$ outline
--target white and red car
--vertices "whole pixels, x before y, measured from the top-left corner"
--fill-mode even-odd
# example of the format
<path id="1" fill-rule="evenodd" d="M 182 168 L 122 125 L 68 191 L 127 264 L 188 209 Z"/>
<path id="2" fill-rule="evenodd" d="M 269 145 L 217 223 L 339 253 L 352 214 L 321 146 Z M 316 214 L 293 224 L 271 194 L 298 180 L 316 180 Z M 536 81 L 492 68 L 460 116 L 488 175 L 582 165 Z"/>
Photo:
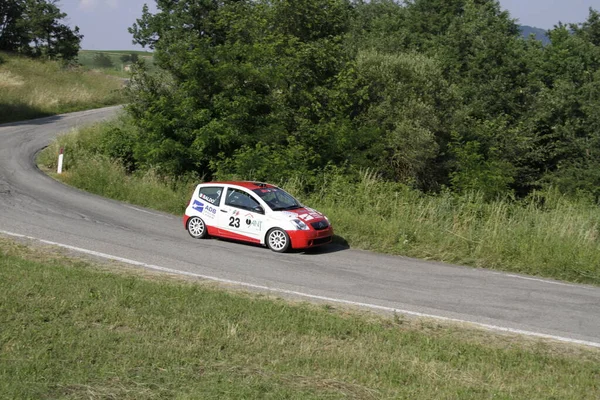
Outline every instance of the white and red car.
<path id="1" fill-rule="evenodd" d="M 256 182 L 236 181 L 238 182 L 212 182 L 199 184 L 195 189 L 183 219 L 184 226 L 191 236 L 198 239 L 213 236 L 249 242 L 265 245 L 275 252 L 284 252 L 290 249 L 303 249 L 326 244 L 332 242 L 333 230 L 326 216 L 315 210 L 302 205 L 292 196 L 283 190 L 273 185 Z"/>

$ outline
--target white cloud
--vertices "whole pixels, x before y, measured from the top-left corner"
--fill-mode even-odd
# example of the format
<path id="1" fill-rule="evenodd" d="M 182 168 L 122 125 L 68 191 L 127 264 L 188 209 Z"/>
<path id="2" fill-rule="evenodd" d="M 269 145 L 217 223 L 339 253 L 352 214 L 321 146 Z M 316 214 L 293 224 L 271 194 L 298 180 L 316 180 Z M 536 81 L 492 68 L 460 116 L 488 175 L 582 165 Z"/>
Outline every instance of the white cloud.
<path id="1" fill-rule="evenodd" d="M 97 1 L 95 0 L 80 0 L 79 8 L 85 10 L 91 10 L 95 8 Z"/>
<path id="2" fill-rule="evenodd" d="M 97 8 L 97 6 L 106 6 L 109 8 L 114 9 L 118 8 L 118 0 L 78 0 L 80 1 L 79 6 L 79 8 L 85 10 L 89 11 L 93 10 Z"/>

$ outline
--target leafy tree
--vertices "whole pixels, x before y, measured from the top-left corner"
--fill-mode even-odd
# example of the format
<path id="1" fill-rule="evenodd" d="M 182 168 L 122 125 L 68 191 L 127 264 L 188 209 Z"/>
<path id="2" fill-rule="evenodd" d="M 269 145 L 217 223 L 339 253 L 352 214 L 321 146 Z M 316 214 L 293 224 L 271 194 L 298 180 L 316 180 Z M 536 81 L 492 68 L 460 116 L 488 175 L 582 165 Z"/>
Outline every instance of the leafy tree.
<path id="1" fill-rule="evenodd" d="M 342 20 L 349 17 L 349 2 L 339 0 L 290 2 L 286 1 L 231 1 L 215 2 L 189 0 L 180 2 L 158 1 L 158 14 L 150 14 L 147 8 L 131 30 L 137 43 L 155 48 L 155 60 L 172 78 L 169 88 L 161 92 L 162 99 L 142 104 L 132 103 L 129 110 L 154 144 L 139 154 L 147 162 L 179 171 L 193 169 L 206 174 L 213 173 L 230 158 L 241 150 L 247 155 L 249 151 L 267 146 L 277 148 L 299 142 L 310 154 L 315 147 L 334 147 L 321 124 L 327 126 L 329 100 L 340 65 L 343 61 L 341 36 L 346 25 Z M 151 92 L 157 89 L 151 78 L 139 78 L 138 90 Z M 149 114 L 146 110 L 161 104 L 161 112 Z M 315 159 L 310 164 L 311 169 L 328 161 Z M 321 21 L 308 30 L 303 26 L 309 21 Z M 180 162 L 176 167 L 167 160 L 177 156 Z M 138 94 L 148 100 L 152 98 Z"/>
<path id="2" fill-rule="evenodd" d="M 113 61 L 112 60 L 109 56 L 104 53 L 99 52 L 94 55 L 93 61 L 93 65 L 100 68 L 110 68 L 114 67 Z"/>
<path id="3" fill-rule="evenodd" d="M 55 59 L 71 60 L 77 56 L 80 46 L 80 42 L 83 36 L 79 32 L 78 26 L 72 29 L 61 22 L 67 15 L 59 10 L 56 0 L 4 0 L 0 5 L 0 50 L 17 52 L 34 57 L 45 57 Z"/>
<path id="4" fill-rule="evenodd" d="M 579 25 L 560 25 L 549 32 L 550 45 L 522 38 L 518 27 L 496 0 L 411 0 L 402 4 L 393 0 L 222 0 L 157 0 L 158 13 L 152 14 L 147 7 L 131 29 L 135 42 L 154 49 L 154 59 L 161 72 L 149 74 L 142 65 L 136 67 L 132 79 L 129 112 L 135 124 L 135 139 L 123 144 L 122 156 L 132 168 L 152 167 L 171 175 L 193 171 L 200 175 L 277 180 L 300 174 L 309 181 L 322 170 L 351 171 L 361 168 L 372 169 L 389 181 L 407 183 L 424 190 L 438 190 L 447 185 L 457 192 L 480 190 L 489 198 L 505 194 L 527 195 L 531 190 L 546 184 L 557 185 L 567 191 L 590 191 L 599 186 L 600 133 L 600 15 L 592 9 L 587 21 Z"/>
<path id="5" fill-rule="evenodd" d="M 545 50 L 539 71 L 540 79 L 546 84 L 536 100 L 526 121 L 536 133 L 535 147 L 539 156 L 536 163 L 538 183 L 549 183 L 557 185 L 566 192 L 572 192 L 581 189 L 599 194 L 597 188 L 600 183 L 597 172 L 600 149 L 600 47 L 597 34 L 600 30 L 600 20 L 598 12 L 591 10 L 588 20 L 580 25 L 559 25 L 549 32 L 551 43 Z"/>
<path id="6" fill-rule="evenodd" d="M 24 11 L 24 2 L 21 0 L 6 0 L 1 2 L 0 3 L 0 50 L 9 51 L 14 51 L 18 50 L 24 37 L 26 32 L 21 21 L 21 17 Z"/>
<path id="7" fill-rule="evenodd" d="M 445 147 L 448 141 L 446 133 L 447 125 L 446 119 L 456 99 L 447 81 L 443 78 L 440 64 L 437 60 L 411 52 L 407 53 L 385 54 L 369 51 L 359 53 L 356 65 L 361 86 L 367 89 L 368 106 L 355 121 L 362 126 L 376 126 L 379 132 L 378 137 L 381 152 L 379 160 L 381 173 L 389 179 L 415 184 L 419 187 L 432 186 L 439 177 L 435 160 L 441 148 Z"/>

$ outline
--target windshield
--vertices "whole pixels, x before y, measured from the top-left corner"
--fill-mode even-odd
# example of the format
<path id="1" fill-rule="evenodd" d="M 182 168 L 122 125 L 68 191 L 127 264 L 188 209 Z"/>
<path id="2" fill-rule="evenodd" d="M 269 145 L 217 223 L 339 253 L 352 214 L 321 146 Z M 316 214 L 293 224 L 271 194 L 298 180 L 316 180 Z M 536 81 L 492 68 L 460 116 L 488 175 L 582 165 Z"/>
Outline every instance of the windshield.
<path id="1" fill-rule="evenodd" d="M 260 188 L 253 191 L 274 211 L 291 210 L 295 209 L 302 208 L 302 205 L 293 197 L 289 194 L 283 190 L 278 188 Z"/>

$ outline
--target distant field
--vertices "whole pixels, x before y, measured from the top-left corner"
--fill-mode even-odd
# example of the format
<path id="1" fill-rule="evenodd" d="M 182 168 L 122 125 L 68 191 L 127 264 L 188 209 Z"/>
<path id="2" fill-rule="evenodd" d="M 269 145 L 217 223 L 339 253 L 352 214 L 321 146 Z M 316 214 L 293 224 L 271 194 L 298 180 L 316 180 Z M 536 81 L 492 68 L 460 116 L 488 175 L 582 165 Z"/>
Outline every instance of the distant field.
<path id="1" fill-rule="evenodd" d="M 53 61 L 41 61 L 4 53 L 0 53 L 0 57 L 3 61 L 0 65 L 0 123 L 16 121 L 118 104 L 124 101 L 121 89 L 123 85 L 122 79 L 99 72 L 90 71 L 82 68 L 64 67 L 61 63 Z"/>
<path id="2" fill-rule="evenodd" d="M 110 74 L 124 77 L 128 77 L 129 73 L 126 68 L 134 62 L 136 57 L 141 60 L 143 60 L 150 69 L 154 68 L 153 55 L 151 52 L 140 51 L 108 50 L 80 50 L 78 57 L 78 61 L 83 67 L 95 70 L 100 70 Z"/>

